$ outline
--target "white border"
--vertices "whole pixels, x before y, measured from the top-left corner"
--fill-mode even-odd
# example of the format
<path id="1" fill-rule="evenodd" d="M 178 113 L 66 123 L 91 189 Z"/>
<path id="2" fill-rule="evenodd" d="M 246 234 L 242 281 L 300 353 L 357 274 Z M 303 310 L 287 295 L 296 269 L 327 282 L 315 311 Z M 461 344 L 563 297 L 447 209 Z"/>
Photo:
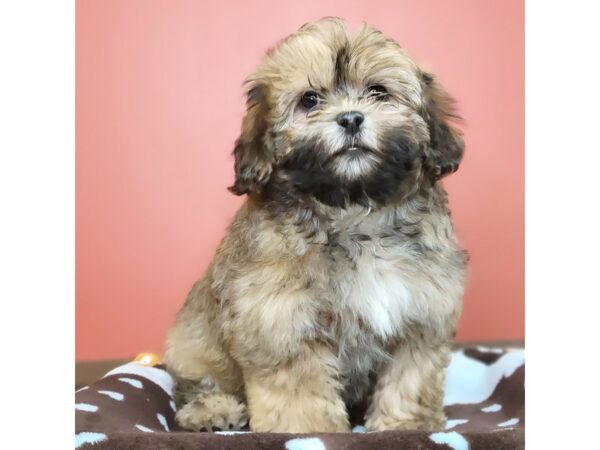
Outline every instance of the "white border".
<path id="1" fill-rule="evenodd" d="M 12 0 L 0 3 L 0 51 L 2 67 L 0 71 L 0 251 L 1 306 L 0 320 L 2 407 L 3 448 L 73 448 L 74 388 L 74 2 Z"/>
<path id="2" fill-rule="evenodd" d="M 528 0 L 526 6 L 526 334 L 527 360 L 526 389 L 526 437 L 527 449 L 593 448 L 598 427 L 599 386 L 597 365 L 599 336 L 600 273 L 599 220 L 600 120 L 598 45 L 600 41 L 597 2 Z"/>

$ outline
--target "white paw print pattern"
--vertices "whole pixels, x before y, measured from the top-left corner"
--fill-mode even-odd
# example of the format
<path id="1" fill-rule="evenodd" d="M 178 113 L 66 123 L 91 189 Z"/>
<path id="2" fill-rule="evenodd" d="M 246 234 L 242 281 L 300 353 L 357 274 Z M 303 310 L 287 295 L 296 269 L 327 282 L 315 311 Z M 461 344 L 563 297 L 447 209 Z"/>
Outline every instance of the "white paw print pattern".
<path id="1" fill-rule="evenodd" d="M 463 424 L 468 423 L 468 419 L 450 419 L 452 420 L 448 420 L 445 428 L 448 429 L 450 429 Z"/>
<path id="2" fill-rule="evenodd" d="M 444 444 L 450 447 L 454 450 L 469 450 L 469 444 L 465 437 L 459 433 L 455 431 L 448 432 L 440 432 L 434 433 L 430 435 L 430 439 L 437 444 Z"/>
<path id="3" fill-rule="evenodd" d="M 80 432 L 75 435 L 75 447 L 76 449 L 86 444 L 95 444 L 102 441 L 107 440 L 107 436 L 103 433 L 89 432 Z"/>
<path id="4" fill-rule="evenodd" d="M 98 410 L 98 406 L 85 403 L 76 403 L 75 405 L 75 409 L 80 411 L 89 412 L 95 412 Z"/>
<path id="5" fill-rule="evenodd" d="M 326 446 L 321 439 L 314 437 L 309 438 L 298 438 L 290 440 L 285 443 L 286 450 L 326 450 Z"/>
<path id="6" fill-rule="evenodd" d="M 519 423 L 519 419 L 517 418 L 512 418 L 504 422 L 497 424 L 498 427 L 511 427 L 516 425 Z"/>

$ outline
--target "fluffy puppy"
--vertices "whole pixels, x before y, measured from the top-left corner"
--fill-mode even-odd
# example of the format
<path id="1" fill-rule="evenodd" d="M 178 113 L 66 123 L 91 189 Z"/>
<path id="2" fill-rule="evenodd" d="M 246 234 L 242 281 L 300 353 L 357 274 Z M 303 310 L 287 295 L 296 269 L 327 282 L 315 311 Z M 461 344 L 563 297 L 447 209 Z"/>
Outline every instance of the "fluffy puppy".
<path id="1" fill-rule="evenodd" d="M 235 149 L 235 182 L 229 190 L 238 195 L 248 195 L 206 273 L 193 287 L 167 338 L 166 365 L 176 377 L 177 423 L 188 430 L 239 429 L 249 420 L 251 430 L 266 432 L 324 432 L 349 430 L 348 407 L 369 399 L 365 417 L 368 430 L 439 429 L 446 422 L 442 407 L 445 370 L 461 305 L 466 256 L 457 243 L 440 177 L 456 170 L 463 154 L 463 141 L 451 124 L 453 104 L 429 74 L 423 72 L 394 41 L 369 26 L 351 34 L 341 20 L 329 18 L 305 26 L 270 50 L 248 82 L 248 108 Z"/>

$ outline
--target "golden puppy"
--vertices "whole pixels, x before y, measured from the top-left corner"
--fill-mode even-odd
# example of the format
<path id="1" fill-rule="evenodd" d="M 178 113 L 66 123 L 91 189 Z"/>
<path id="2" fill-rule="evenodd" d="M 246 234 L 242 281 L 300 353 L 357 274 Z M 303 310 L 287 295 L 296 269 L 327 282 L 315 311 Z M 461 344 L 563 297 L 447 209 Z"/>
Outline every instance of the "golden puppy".
<path id="1" fill-rule="evenodd" d="M 177 423 L 190 430 L 239 429 L 248 420 L 253 431 L 284 432 L 349 431 L 347 407 L 369 398 L 365 426 L 370 430 L 442 428 L 445 418 L 442 407 L 445 370 L 461 305 L 466 256 L 457 243 L 440 178 L 457 169 L 463 153 L 463 141 L 450 123 L 452 102 L 429 75 L 423 72 L 394 41 L 369 26 L 351 34 L 341 20 L 329 18 L 304 26 L 271 50 L 248 81 L 248 108 L 234 152 L 236 177 L 231 192 L 247 196 L 204 277 L 194 285 L 167 338 L 166 364 L 176 378 Z"/>

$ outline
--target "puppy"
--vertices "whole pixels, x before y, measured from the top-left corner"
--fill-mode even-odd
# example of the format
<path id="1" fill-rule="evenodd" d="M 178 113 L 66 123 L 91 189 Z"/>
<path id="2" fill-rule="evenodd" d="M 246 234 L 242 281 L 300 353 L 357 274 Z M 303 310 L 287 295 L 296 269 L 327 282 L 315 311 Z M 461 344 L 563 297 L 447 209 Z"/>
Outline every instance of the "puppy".
<path id="1" fill-rule="evenodd" d="M 463 154 L 463 141 L 452 123 L 452 101 L 428 73 L 423 72 L 394 41 L 368 26 L 352 34 L 340 19 L 328 18 L 304 26 L 270 50 L 248 82 L 247 110 L 235 148 L 235 181 L 230 191 L 247 197 L 203 278 L 194 285 L 167 338 L 165 362 L 176 379 L 177 424 L 191 430 L 240 429 L 249 419 L 250 430 L 264 432 L 332 432 L 349 430 L 348 407 L 367 399 L 366 426 L 368 430 L 437 429 L 446 423 L 442 406 L 445 370 L 461 306 L 466 256 L 457 243 L 440 178 L 456 170 Z"/>

